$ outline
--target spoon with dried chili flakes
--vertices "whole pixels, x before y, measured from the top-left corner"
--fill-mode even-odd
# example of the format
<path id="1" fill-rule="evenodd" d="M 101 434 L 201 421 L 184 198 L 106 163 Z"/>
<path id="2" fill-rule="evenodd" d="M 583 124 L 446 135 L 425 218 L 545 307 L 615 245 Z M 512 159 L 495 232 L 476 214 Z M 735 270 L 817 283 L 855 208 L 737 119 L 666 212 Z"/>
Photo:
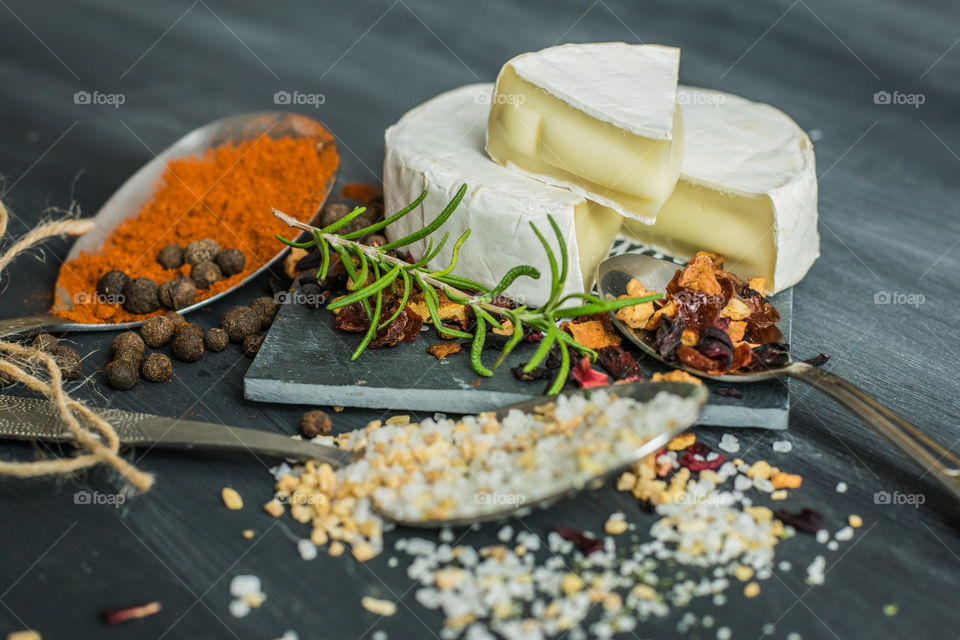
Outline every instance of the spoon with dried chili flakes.
<path id="1" fill-rule="evenodd" d="M 748 383 L 772 379 L 795 378 L 828 395 L 897 447 L 937 479 L 956 499 L 960 500 L 960 457 L 858 387 L 838 376 L 806 362 L 794 361 L 776 325 L 779 315 L 762 293 L 763 283 L 756 280 L 746 281 L 722 269 L 722 258 L 701 251 L 681 270 L 672 262 L 640 254 L 624 254 L 609 258 L 599 265 L 597 281 L 601 296 L 607 299 L 653 292 L 665 292 L 663 300 L 627 307 L 610 314 L 616 327 L 647 354 L 669 365 L 700 377 L 730 383 Z"/>

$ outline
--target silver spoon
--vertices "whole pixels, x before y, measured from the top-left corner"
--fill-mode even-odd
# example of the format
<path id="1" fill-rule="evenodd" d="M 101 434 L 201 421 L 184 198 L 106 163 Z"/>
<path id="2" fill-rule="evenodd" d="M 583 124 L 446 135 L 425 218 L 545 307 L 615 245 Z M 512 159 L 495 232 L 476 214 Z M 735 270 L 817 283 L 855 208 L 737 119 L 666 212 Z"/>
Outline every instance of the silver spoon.
<path id="1" fill-rule="evenodd" d="M 326 462 L 335 468 L 343 467 L 362 456 L 364 451 L 354 452 L 327 445 L 258 430 L 109 409 L 93 409 L 96 413 L 111 423 L 117 432 L 122 447 L 134 447 L 246 452 L 274 457 Z M 569 485 L 520 505 L 505 505 L 473 516 L 440 520 L 405 521 L 396 519 L 388 512 L 380 511 L 381 515 L 400 524 L 424 528 L 459 526 L 526 515 L 536 508 L 545 508 L 588 487 L 596 485 L 664 446 L 668 441 L 694 424 L 708 396 L 706 389 L 699 385 L 672 382 L 619 384 L 610 390 L 621 397 L 630 397 L 640 402 L 648 401 L 661 391 L 696 400 L 696 411 L 676 422 L 663 425 L 663 430 L 610 468 L 586 481 L 578 482 L 571 481 Z M 46 400 L 0 395 L 0 439 L 29 440 L 70 443 L 74 438 L 64 425 L 56 407 Z M 503 407 L 497 411 L 498 418 L 504 418 L 511 409 L 528 412 L 553 400 L 557 396 L 544 396 Z"/>
<path id="2" fill-rule="evenodd" d="M 273 137 L 316 138 L 319 152 L 321 147 L 332 139 L 320 123 L 303 115 L 287 112 L 260 112 L 232 116 L 209 123 L 188 133 L 138 170 L 110 197 L 94 216 L 95 227 L 92 231 L 76 240 L 66 258 L 65 263 L 83 252 L 95 252 L 114 229 L 128 218 L 137 214 L 152 195 L 156 182 L 163 172 L 169 160 L 197 155 L 220 145 L 256 139 L 262 136 Z M 69 331 L 93 331 L 127 329 L 139 326 L 143 321 L 89 324 L 67 321 L 49 312 L 29 317 L 0 320 L 0 337 L 41 329 L 52 332 Z M 278 252 L 261 266 L 230 288 L 179 310 L 182 315 L 209 304 L 239 288 L 272 266 L 286 254 L 287 247 L 278 242 Z M 64 290 L 56 290 L 54 307 L 65 309 L 71 309 L 74 302 Z M 335 172 L 325 187 L 328 197 L 336 178 Z"/>
<path id="3" fill-rule="evenodd" d="M 956 499 L 960 500 L 960 457 L 926 434 L 897 413 L 883 405 L 861 389 L 841 377 L 803 362 L 794 361 L 788 356 L 784 361 L 763 371 L 714 375 L 687 366 L 680 362 L 667 364 L 700 377 L 730 383 L 747 383 L 773 379 L 791 378 L 799 380 L 824 393 L 846 408 L 866 425 L 884 437 L 936 478 Z M 631 278 L 635 278 L 648 290 L 663 293 L 678 268 L 677 264 L 645 255 L 628 253 L 609 258 L 599 265 L 597 281 L 601 296 L 608 300 L 626 294 L 626 285 Z M 611 313 L 613 321 L 620 331 L 650 356 L 662 362 L 662 358 L 655 348 L 653 332 L 635 331 L 623 324 Z"/>

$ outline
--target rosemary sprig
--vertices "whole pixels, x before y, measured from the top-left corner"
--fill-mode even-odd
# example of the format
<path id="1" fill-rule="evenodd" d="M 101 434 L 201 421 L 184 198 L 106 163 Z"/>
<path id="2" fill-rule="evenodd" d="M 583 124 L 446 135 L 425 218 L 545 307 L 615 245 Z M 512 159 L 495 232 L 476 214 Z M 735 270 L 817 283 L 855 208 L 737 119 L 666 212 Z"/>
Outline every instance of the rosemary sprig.
<path id="1" fill-rule="evenodd" d="M 523 306 L 513 309 L 495 302 L 519 277 L 541 278 L 540 271 L 529 265 L 513 266 L 493 288 L 453 274 L 459 258 L 459 251 L 470 235 L 469 228 L 455 242 L 450 263 L 442 269 L 433 270 L 426 267 L 450 238 L 447 232 L 435 247 L 432 235 L 449 219 L 466 193 L 467 187 L 463 185 L 442 212 L 424 228 L 381 246 L 363 245 L 355 239 L 380 230 L 406 215 L 422 203 L 427 195 L 426 190 L 413 202 L 396 213 L 373 225 L 342 235 L 335 233 L 364 211 L 360 207 L 322 229 L 307 225 L 278 210 L 273 213 L 288 225 L 309 232 L 311 240 L 296 243 L 277 234 L 278 239 L 288 245 L 301 248 L 316 246 L 323 256 L 318 278 L 325 279 L 329 266 L 330 249 L 338 254 L 349 276 L 348 295 L 326 305 L 330 311 L 359 302 L 370 321 L 370 325 L 350 360 L 358 359 L 379 331 L 398 318 L 407 302 L 415 284 L 423 294 L 432 322 L 442 336 L 472 339 L 470 357 L 473 368 L 480 376 L 491 376 L 521 341 L 526 327 L 542 332 L 544 338 L 523 371 L 532 371 L 547 357 L 555 344 L 559 346 L 562 363 L 547 393 L 554 394 L 563 388 L 571 368 L 570 349 L 593 360 L 598 355 L 557 326 L 560 319 L 615 310 L 661 298 L 660 294 L 606 301 L 589 293 L 576 293 L 560 297 L 569 267 L 566 246 L 560 229 L 552 216 L 547 216 L 559 248 L 556 253 L 541 231 L 531 222 L 531 228 L 545 251 L 550 269 L 550 294 L 546 304 L 533 310 Z M 443 292 L 452 302 L 470 307 L 476 320 L 476 328 L 473 334 L 444 326 L 439 319 L 439 292 Z M 511 335 L 491 368 L 482 363 L 482 352 L 488 326 L 501 330 L 511 326 Z M 412 264 L 389 255 L 388 251 L 406 246 L 423 239 L 429 239 L 424 256 Z M 390 317 L 382 321 L 385 290 L 395 293 L 401 291 L 400 305 Z M 574 299 L 581 303 L 567 306 Z"/>

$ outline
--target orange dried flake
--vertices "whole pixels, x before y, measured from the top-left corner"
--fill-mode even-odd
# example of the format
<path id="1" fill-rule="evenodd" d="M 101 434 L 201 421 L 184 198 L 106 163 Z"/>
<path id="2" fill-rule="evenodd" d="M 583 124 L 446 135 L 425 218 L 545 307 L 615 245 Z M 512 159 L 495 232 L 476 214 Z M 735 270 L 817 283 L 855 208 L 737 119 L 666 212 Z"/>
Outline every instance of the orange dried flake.
<path id="1" fill-rule="evenodd" d="M 704 256 L 710 258 L 716 270 L 722 270 L 724 265 L 725 257 L 721 254 L 703 251 L 698 251 L 695 257 L 700 256 Z"/>
<path id="2" fill-rule="evenodd" d="M 673 438 L 668 442 L 667 447 L 668 450 L 677 451 L 684 450 L 695 442 L 696 438 L 692 432 L 684 432 Z"/>
<path id="3" fill-rule="evenodd" d="M 454 341 L 445 341 L 427 347 L 426 351 L 439 360 L 441 360 L 448 356 L 462 351 L 461 343 Z"/>
<path id="4" fill-rule="evenodd" d="M 740 321 L 748 319 L 752 312 L 751 308 L 741 299 L 735 297 L 730 299 L 720 312 L 720 317 L 728 317 L 735 321 Z"/>
<path id="5" fill-rule="evenodd" d="M 651 378 L 651 382 L 679 382 L 703 385 L 702 381 L 698 378 L 682 370 L 675 369 L 665 374 L 658 372 L 654 373 Z"/>
<path id="6" fill-rule="evenodd" d="M 681 336 L 681 343 L 688 346 L 694 346 L 698 343 L 699 339 L 699 334 L 697 331 L 689 329 L 685 329 Z"/>
<path id="7" fill-rule="evenodd" d="M 568 322 L 561 323 L 561 329 L 566 331 L 580 344 L 591 349 L 599 349 L 610 346 L 620 346 L 623 339 L 609 327 L 601 321 L 595 320 L 589 320 L 576 323 Z"/>
<path id="8" fill-rule="evenodd" d="M 678 280 L 678 286 L 700 291 L 712 295 L 722 295 L 722 288 L 716 277 L 713 259 L 704 252 L 694 257 L 683 269 Z"/>
<path id="9" fill-rule="evenodd" d="M 361 183 L 349 183 L 344 186 L 341 191 L 341 197 L 351 199 L 366 204 L 383 196 L 382 186 L 377 184 Z"/>
<path id="10" fill-rule="evenodd" d="M 660 323 L 660 319 L 664 316 L 672 318 L 676 316 L 677 312 L 677 308 L 676 303 L 672 300 L 668 300 L 661 308 L 657 309 L 651 317 L 644 329 L 651 331 L 654 331 L 658 329 Z"/>
<path id="11" fill-rule="evenodd" d="M 748 281 L 748 286 L 752 289 L 762 294 L 765 293 L 766 287 L 766 278 L 761 276 L 756 277 L 752 278 Z"/>
<path id="12" fill-rule="evenodd" d="M 743 340 L 746 331 L 747 325 L 746 321 L 739 320 L 735 320 L 730 323 L 727 331 L 732 343 L 736 344 Z"/>
<path id="13" fill-rule="evenodd" d="M 770 475 L 770 480 L 774 489 L 792 489 L 799 488 L 802 484 L 802 477 L 797 474 L 791 474 L 783 472 L 777 472 Z"/>

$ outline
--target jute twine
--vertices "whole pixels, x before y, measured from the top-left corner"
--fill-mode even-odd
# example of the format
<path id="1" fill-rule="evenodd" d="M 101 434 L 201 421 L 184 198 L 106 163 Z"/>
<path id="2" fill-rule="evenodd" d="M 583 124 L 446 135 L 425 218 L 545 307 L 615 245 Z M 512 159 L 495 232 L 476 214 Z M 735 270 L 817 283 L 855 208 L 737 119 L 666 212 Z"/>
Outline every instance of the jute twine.
<path id="1" fill-rule="evenodd" d="M 36 348 L 0 339 L 0 371 L 8 380 L 21 383 L 32 391 L 44 396 L 55 405 L 63 421 L 75 438 L 75 445 L 81 453 L 72 457 L 47 459 L 30 462 L 0 461 L 0 475 L 24 478 L 68 474 L 100 464 L 110 464 L 130 485 L 143 492 L 149 490 L 154 480 L 152 475 L 139 470 L 119 455 L 119 439 L 114 428 L 90 409 L 65 393 L 60 369 L 51 355 Z M 39 242 L 52 237 L 64 235 L 82 235 L 90 231 L 95 224 L 90 220 L 67 219 L 42 223 L 13 243 L 0 257 L 0 271 L 7 267 L 17 255 Z M 6 207 L 0 201 L 0 238 L 6 234 L 9 217 Z"/>

